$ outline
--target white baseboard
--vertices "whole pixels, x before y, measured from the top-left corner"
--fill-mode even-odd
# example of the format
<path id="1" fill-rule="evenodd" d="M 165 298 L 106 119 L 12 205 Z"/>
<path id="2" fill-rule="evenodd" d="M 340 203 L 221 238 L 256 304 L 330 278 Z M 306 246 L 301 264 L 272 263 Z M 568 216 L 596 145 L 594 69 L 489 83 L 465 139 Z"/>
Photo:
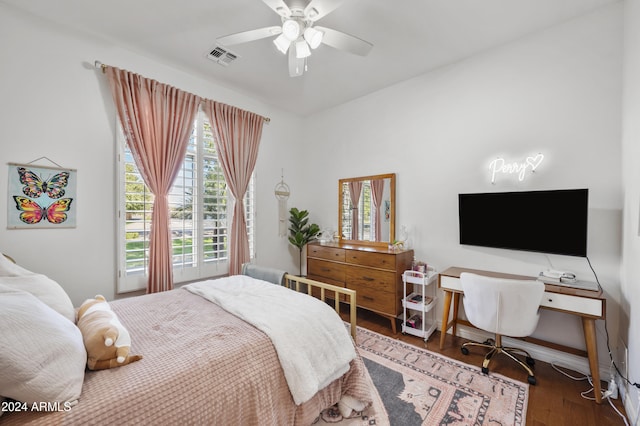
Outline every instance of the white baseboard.
<path id="1" fill-rule="evenodd" d="M 640 420 L 640 391 L 635 392 L 629 391 L 625 393 L 625 398 L 623 402 L 629 424 L 636 425 Z M 633 389 L 633 386 L 628 386 Z"/>
<path id="2" fill-rule="evenodd" d="M 564 368 L 586 375 L 590 375 L 589 363 L 587 358 L 564 352 L 520 340 L 503 337 L 503 344 L 520 348 L 526 351 L 536 360 L 552 363 L 560 368 Z M 457 325 L 457 336 L 474 341 L 481 342 L 493 336 L 491 334 L 475 328 Z M 610 380 L 610 368 L 609 364 L 601 364 L 599 365 L 600 379 L 605 382 L 603 385 L 606 389 L 606 382 Z M 442 327 L 438 327 L 440 331 Z"/>

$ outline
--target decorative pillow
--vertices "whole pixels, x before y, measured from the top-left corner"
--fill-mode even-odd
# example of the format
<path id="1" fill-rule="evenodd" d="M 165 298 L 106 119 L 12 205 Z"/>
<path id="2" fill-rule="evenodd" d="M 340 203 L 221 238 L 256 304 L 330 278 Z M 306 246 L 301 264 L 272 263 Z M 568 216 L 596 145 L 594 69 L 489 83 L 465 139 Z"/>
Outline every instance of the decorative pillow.
<path id="1" fill-rule="evenodd" d="M 70 320 L 75 323 L 75 311 L 72 302 L 62 287 L 56 282 L 42 274 L 37 274 L 26 269 L 12 262 L 3 255 L 0 255 L 0 284 L 6 285 L 10 287 L 26 291 L 37 297 L 46 304 Z"/>
<path id="2" fill-rule="evenodd" d="M 81 332 L 87 353 L 87 367 L 92 370 L 107 369 L 126 365 L 141 359 L 142 355 L 129 355 L 131 340 L 129 332 L 122 324 L 106 300 L 102 295 L 98 295 L 93 299 L 88 299 L 79 307 L 77 325 Z"/>
<path id="3" fill-rule="evenodd" d="M 0 284 L 0 322 L 3 330 L 0 334 L 0 388 L 0 396 L 10 398 L 30 404 L 37 402 L 66 402 L 73 404 L 81 394 L 85 371 L 86 353 L 79 328 L 30 293 L 5 286 Z"/>

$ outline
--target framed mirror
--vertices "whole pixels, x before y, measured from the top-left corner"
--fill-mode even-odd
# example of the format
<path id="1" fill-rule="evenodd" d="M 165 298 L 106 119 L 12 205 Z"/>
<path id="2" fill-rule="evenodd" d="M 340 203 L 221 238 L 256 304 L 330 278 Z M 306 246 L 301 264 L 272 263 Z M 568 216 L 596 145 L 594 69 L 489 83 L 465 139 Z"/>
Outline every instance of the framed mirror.
<path id="1" fill-rule="evenodd" d="M 347 243 L 382 247 L 386 247 L 395 240 L 395 173 L 340 179 L 338 185 L 338 216 L 339 220 L 338 227 L 339 240 L 343 243 Z"/>

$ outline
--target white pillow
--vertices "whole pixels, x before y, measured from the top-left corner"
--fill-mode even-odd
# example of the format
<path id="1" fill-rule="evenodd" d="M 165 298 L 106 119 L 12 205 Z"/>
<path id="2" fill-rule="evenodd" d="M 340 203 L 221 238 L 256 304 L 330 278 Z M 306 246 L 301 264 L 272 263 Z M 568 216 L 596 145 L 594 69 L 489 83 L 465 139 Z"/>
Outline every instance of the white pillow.
<path id="1" fill-rule="evenodd" d="M 18 289 L 24 290 L 33 294 L 46 304 L 61 314 L 75 323 L 75 313 L 73 305 L 70 299 L 64 290 L 58 283 L 43 275 L 32 272 L 12 262 L 3 255 L 0 255 L 0 283 Z"/>
<path id="2" fill-rule="evenodd" d="M 58 283 L 44 275 L 29 273 L 29 275 L 17 276 L 0 276 L 0 285 L 4 285 L 8 287 L 28 292 L 35 296 L 47 305 L 75 324 L 75 311 L 71 300 L 64 290 Z"/>
<path id="3" fill-rule="evenodd" d="M 0 396 L 10 398 L 30 404 L 37 402 L 69 402 L 73 404 L 81 395 L 86 363 L 86 352 L 80 330 L 60 314 L 46 305 L 32 294 L 0 285 L 0 323 L 2 327 L 0 342 Z"/>
<path id="4" fill-rule="evenodd" d="M 33 274 L 33 272 L 27 270 L 8 259 L 4 255 L 0 254 L 0 277 L 5 276 L 19 276 Z"/>

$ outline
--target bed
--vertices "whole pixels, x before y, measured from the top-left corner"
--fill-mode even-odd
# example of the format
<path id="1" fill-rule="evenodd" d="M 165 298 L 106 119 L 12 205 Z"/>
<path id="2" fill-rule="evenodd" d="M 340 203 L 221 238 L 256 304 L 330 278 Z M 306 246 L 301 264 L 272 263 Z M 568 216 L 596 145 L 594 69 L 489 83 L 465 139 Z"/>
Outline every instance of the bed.
<path id="1" fill-rule="evenodd" d="M 97 371 L 83 371 L 80 396 L 77 404 L 21 405 L 9 399 L 2 402 L 4 414 L 0 419 L 1 425 L 143 424 L 310 425 L 317 419 L 321 411 L 341 401 L 366 406 L 371 404 L 371 382 L 362 360 L 357 355 L 348 362 L 347 371 L 302 402 L 296 403 L 278 351 L 271 338 L 264 331 L 234 315 L 191 289 L 180 288 L 171 291 L 116 300 L 109 303 L 131 335 L 131 354 L 141 354 L 143 359 L 121 367 Z M 355 293 L 339 288 L 286 274 L 282 276 L 283 286 L 268 284 L 271 288 L 278 288 L 277 298 L 285 291 L 331 309 L 327 303 L 292 290 L 296 289 L 340 300 L 352 298 L 351 322 L 352 336 L 355 336 Z M 7 276 L 0 276 L 0 299 L 6 300 L 5 294 L 18 294 L 15 289 L 7 289 Z M 257 281 L 264 289 L 265 281 L 243 275 L 245 286 Z M 296 327 L 303 318 L 287 316 L 289 322 Z M 343 330 L 351 345 L 355 346 L 344 324 L 340 319 Z M 6 368 L 6 360 L 0 360 L 0 366 Z M 207 287 L 209 281 L 198 285 Z"/>

